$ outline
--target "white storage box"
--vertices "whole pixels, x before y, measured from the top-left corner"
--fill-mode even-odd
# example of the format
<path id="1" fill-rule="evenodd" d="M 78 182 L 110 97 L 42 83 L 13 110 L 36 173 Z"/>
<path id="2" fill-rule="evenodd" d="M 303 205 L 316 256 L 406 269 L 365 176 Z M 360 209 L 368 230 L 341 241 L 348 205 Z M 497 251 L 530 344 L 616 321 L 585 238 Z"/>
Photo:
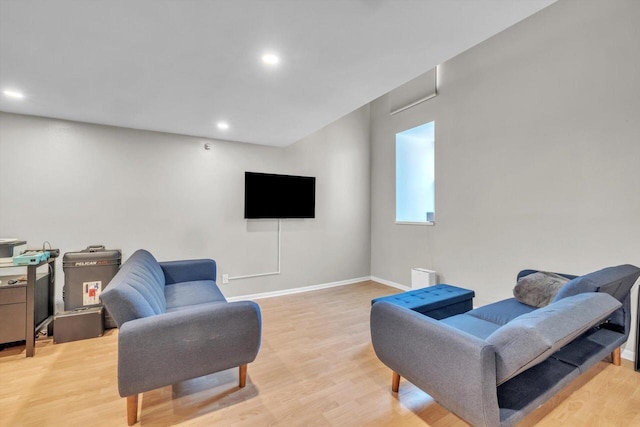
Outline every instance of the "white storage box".
<path id="1" fill-rule="evenodd" d="M 422 268 L 412 268 L 411 277 L 411 285 L 412 289 L 418 289 L 430 286 L 437 284 L 437 275 L 435 271 Z"/>

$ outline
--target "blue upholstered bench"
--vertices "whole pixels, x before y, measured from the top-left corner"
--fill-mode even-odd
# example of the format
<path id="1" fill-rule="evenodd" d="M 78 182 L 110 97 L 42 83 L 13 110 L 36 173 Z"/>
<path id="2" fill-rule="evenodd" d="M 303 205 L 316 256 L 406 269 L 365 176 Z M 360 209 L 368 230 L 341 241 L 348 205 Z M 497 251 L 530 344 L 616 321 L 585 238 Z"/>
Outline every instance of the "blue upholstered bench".
<path id="1" fill-rule="evenodd" d="M 475 295 L 474 291 L 461 288 L 445 284 L 438 285 L 373 299 L 372 304 L 380 301 L 384 301 L 410 309 L 437 320 L 467 312 L 473 308 L 472 300 Z"/>

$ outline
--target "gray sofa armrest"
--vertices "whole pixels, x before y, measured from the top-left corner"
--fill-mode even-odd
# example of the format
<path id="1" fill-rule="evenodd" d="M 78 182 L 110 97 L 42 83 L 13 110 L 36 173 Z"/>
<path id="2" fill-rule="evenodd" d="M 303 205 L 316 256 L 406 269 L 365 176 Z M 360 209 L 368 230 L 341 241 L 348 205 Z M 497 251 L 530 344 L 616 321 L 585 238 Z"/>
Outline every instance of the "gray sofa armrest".
<path id="1" fill-rule="evenodd" d="M 133 395 L 171 384 L 249 363 L 254 360 L 259 350 L 261 339 L 261 318 L 259 306 L 250 300 L 230 303 L 207 304 L 193 308 L 137 319 L 124 323 L 120 329 L 118 339 L 118 375 L 119 395 L 124 397 Z"/>
<path id="2" fill-rule="evenodd" d="M 211 259 L 198 259 L 194 260 L 185 260 L 161 262 L 159 264 L 165 276 L 166 285 L 169 285 L 181 282 L 205 280 L 211 280 L 215 282 L 217 273 L 216 262 Z"/>
<path id="3" fill-rule="evenodd" d="M 496 366 L 495 351 L 493 346 L 471 335 L 413 311 L 385 302 L 378 302 L 373 305 L 371 311 L 371 332 L 374 349 L 379 359 L 394 371 L 428 393 L 440 404 L 463 418 L 474 426 L 494 426 L 500 424 L 498 408 L 496 385 Z"/>

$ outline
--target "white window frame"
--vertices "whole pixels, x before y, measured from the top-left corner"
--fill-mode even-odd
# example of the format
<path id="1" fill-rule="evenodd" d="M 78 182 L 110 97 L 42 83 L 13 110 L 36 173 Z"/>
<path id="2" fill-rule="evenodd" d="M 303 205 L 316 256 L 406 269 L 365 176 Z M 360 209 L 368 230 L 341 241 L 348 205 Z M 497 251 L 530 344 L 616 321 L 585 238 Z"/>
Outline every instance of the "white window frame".
<path id="1" fill-rule="evenodd" d="M 399 225 L 435 225 L 435 218 L 427 219 L 427 211 L 435 215 L 435 121 L 431 121 L 421 125 L 396 133 L 396 166 L 395 223 Z M 420 200 L 417 206 L 413 206 L 406 200 L 410 198 L 421 197 L 425 196 L 425 200 Z M 424 211 L 424 220 L 418 219 L 415 210 Z"/>

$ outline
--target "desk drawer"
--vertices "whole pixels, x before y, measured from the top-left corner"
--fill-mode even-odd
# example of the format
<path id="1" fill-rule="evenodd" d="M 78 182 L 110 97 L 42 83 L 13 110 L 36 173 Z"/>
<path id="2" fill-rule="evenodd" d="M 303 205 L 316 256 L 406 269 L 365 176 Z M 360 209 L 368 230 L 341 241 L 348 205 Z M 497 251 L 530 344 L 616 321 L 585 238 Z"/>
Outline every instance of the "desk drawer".
<path id="1" fill-rule="evenodd" d="M 0 305 L 0 343 L 26 340 L 26 303 L 19 303 L 17 304 L 6 304 Z"/>
<path id="2" fill-rule="evenodd" d="M 12 286 L 8 287 L 0 287 L 0 305 L 9 304 L 22 303 L 26 303 L 26 286 Z"/>

